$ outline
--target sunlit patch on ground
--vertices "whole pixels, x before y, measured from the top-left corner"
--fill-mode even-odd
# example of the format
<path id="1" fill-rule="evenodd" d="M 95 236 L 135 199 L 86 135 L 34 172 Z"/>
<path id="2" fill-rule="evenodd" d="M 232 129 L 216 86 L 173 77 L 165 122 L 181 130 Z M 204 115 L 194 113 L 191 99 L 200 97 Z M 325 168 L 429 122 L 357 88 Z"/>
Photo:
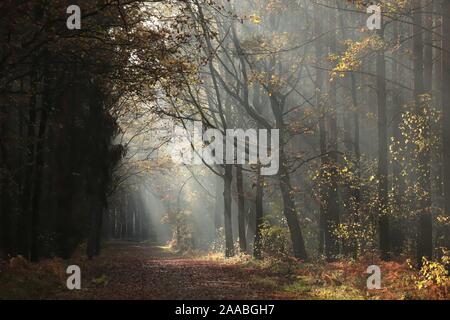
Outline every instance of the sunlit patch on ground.
<path id="1" fill-rule="evenodd" d="M 383 285 L 381 290 L 367 290 L 365 270 L 369 261 L 363 259 L 356 261 L 342 261 L 331 263 L 297 263 L 293 260 L 283 261 L 273 259 L 255 260 L 247 255 L 239 255 L 231 259 L 226 259 L 220 254 L 203 254 L 199 252 L 191 256 L 176 255 L 169 246 L 156 246 L 149 243 L 113 242 L 106 244 L 102 256 L 91 261 L 76 255 L 70 262 L 59 259 L 44 260 L 38 263 L 31 263 L 20 257 L 0 262 L 0 299 L 301 299 L 351 300 L 366 299 L 449 299 L 434 287 L 418 290 L 416 280 L 417 270 L 411 270 L 406 263 L 390 262 L 378 262 L 383 272 Z M 66 277 L 65 270 L 68 264 L 78 264 L 82 271 L 82 290 L 68 291 L 65 286 Z"/>

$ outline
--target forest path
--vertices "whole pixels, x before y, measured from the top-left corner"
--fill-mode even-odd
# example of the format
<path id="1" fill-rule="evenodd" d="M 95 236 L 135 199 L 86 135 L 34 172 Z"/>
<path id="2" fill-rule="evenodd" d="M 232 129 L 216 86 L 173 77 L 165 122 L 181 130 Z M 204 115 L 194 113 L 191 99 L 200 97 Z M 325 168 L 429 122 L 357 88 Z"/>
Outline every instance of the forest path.
<path id="1" fill-rule="evenodd" d="M 82 290 L 66 291 L 59 298 L 68 299 L 76 298 L 85 299 L 225 299 L 291 299 L 295 298 L 286 292 L 278 292 L 272 288 L 264 287 L 258 279 L 265 279 L 267 271 L 252 269 L 233 264 L 227 264 L 222 262 L 179 256 L 166 248 L 149 244 L 126 242 L 113 242 L 106 245 L 100 257 L 80 264 L 82 272 Z M 282 284 L 285 280 L 279 279 Z"/>

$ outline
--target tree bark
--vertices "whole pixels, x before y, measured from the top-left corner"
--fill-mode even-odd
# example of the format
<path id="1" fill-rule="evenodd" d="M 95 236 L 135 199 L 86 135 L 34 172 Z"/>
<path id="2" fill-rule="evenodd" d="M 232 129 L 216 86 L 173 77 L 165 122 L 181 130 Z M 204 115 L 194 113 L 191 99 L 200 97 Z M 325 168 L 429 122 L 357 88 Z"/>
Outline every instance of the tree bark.
<path id="1" fill-rule="evenodd" d="M 423 96 L 426 92 L 425 89 L 431 91 L 432 73 L 432 64 L 431 33 L 423 30 L 423 20 L 421 12 L 423 4 L 421 0 L 415 0 L 414 4 L 413 19 L 413 57 L 414 79 L 415 113 L 427 123 L 423 129 L 423 135 L 426 142 L 429 135 L 429 130 L 427 108 L 427 104 L 423 100 Z M 421 193 L 419 197 L 418 206 L 419 218 L 418 228 L 417 259 L 420 266 L 424 257 L 431 260 L 433 251 L 432 238 L 432 227 L 430 183 L 430 160 L 429 147 L 427 146 L 418 151 L 418 159 L 417 168 L 419 168 L 418 177 L 418 182 L 421 189 Z M 430 43 L 424 43 L 423 36 L 424 32 L 426 40 Z M 428 45 L 425 48 L 426 55 L 424 57 L 424 45 Z"/>
<path id="2" fill-rule="evenodd" d="M 225 252 L 225 256 L 230 257 L 234 256 L 234 245 L 232 227 L 232 215 L 231 208 L 232 200 L 231 193 L 232 173 L 233 165 L 225 165 L 224 180 L 224 216 L 225 238 L 226 245 Z"/>
<path id="3" fill-rule="evenodd" d="M 295 203 L 293 198 L 289 175 L 287 169 L 283 163 L 285 161 L 285 157 L 280 155 L 280 170 L 279 174 L 280 190 L 282 195 L 283 201 L 284 217 L 285 215 L 286 219 L 290 233 L 293 249 L 294 257 L 306 261 L 308 257 L 307 256 L 306 250 L 303 237 L 295 207 Z"/>
<path id="4" fill-rule="evenodd" d="M 327 193 L 326 198 L 321 200 L 325 205 L 325 254 L 328 260 L 333 260 L 338 255 L 340 250 L 338 237 L 334 231 L 340 222 L 340 206 L 339 202 L 337 176 L 336 167 L 338 163 L 338 146 L 337 142 L 338 132 L 337 115 L 336 111 L 337 105 L 337 97 L 336 79 L 329 82 L 328 92 L 330 109 L 326 114 L 327 138 L 327 145 L 325 170 L 329 172 L 329 185 L 327 188 Z M 330 25 L 329 50 L 331 54 L 336 53 L 336 38 L 337 16 L 336 10 L 331 10 L 329 17 Z"/>
<path id="5" fill-rule="evenodd" d="M 246 229 L 245 206 L 245 202 L 243 174 L 241 165 L 236 165 L 236 178 L 238 198 L 238 224 L 239 240 L 240 252 L 246 252 L 247 250 Z"/>
<path id="6" fill-rule="evenodd" d="M 442 12 L 443 16 L 442 31 L 442 105 L 443 118 L 442 120 L 443 126 L 442 136 L 443 154 L 443 171 L 444 193 L 444 207 L 446 215 L 450 217 L 450 124 L 450 47 L 450 0 L 444 0 L 442 3 Z M 447 226 L 444 237 L 444 242 L 447 248 L 450 248 L 450 227 Z"/>
<path id="7" fill-rule="evenodd" d="M 12 251 L 12 241 L 11 224 L 12 201 L 10 194 L 12 193 L 10 181 L 11 177 L 10 176 L 11 173 L 8 162 L 7 137 L 7 124 L 6 120 L 0 120 L 0 196 L 1 194 L 0 201 L 0 259 L 3 252 L 4 257 L 13 252 Z"/>
<path id="8" fill-rule="evenodd" d="M 320 68 L 316 68 L 315 81 L 315 101 L 316 107 L 319 111 L 318 119 L 319 129 L 319 146 L 321 155 L 321 176 L 323 176 L 327 160 L 326 154 L 327 150 L 326 143 L 326 132 L 324 110 L 322 98 L 323 93 L 322 90 L 324 78 L 323 76 L 323 72 Z M 319 254 L 325 254 L 325 231 L 326 209 L 326 205 L 324 201 L 327 197 L 328 192 L 327 189 L 329 187 L 321 182 L 319 194 L 320 199 L 319 220 L 319 229 L 318 250 Z M 322 12 L 320 7 L 316 4 L 314 6 L 314 34 L 317 39 L 314 43 L 315 49 L 316 64 L 324 61 L 324 55 L 325 49 L 321 37 L 323 32 L 321 14 Z"/>
<path id="9" fill-rule="evenodd" d="M 386 82 L 386 66 L 384 48 L 380 48 L 377 52 L 376 64 L 377 68 L 377 91 L 378 113 L 378 198 L 378 213 L 379 235 L 379 241 L 381 260 L 390 260 L 390 246 L 389 223 L 389 219 L 387 211 L 388 197 L 388 143 L 387 120 Z M 384 29 L 378 31 L 379 38 L 384 39 Z"/>
<path id="10" fill-rule="evenodd" d="M 262 166 L 258 165 L 257 172 L 256 188 L 255 211 L 255 218 L 256 222 L 255 224 L 254 245 L 254 249 L 253 256 L 257 259 L 262 259 L 261 244 L 261 228 L 264 221 L 263 218 L 263 185 L 264 181 L 261 172 L 261 167 Z"/>
<path id="11" fill-rule="evenodd" d="M 42 109 L 37 138 L 36 147 L 36 162 L 34 176 L 33 189 L 31 200 L 31 219 L 30 223 L 31 227 L 30 232 L 31 245 L 30 250 L 30 257 L 31 261 L 38 261 L 39 257 L 39 233 L 40 211 L 40 206 L 42 186 L 42 181 L 44 162 L 44 155 L 45 135 L 47 126 L 48 112 L 50 105 L 49 91 L 47 89 L 44 95 L 45 103 Z"/>
<path id="12" fill-rule="evenodd" d="M 278 176 L 281 194 L 283 201 L 283 211 L 290 233 L 293 249 L 294 256 L 305 261 L 307 260 L 307 255 L 303 237 L 296 210 L 290 178 L 287 166 L 287 161 L 285 151 L 285 146 L 286 142 L 285 133 L 286 128 L 283 119 L 283 111 L 284 99 L 279 97 L 278 94 L 273 94 L 270 98 L 272 110 L 276 119 L 277 127 L 279 130 L 279 171 Z"/>

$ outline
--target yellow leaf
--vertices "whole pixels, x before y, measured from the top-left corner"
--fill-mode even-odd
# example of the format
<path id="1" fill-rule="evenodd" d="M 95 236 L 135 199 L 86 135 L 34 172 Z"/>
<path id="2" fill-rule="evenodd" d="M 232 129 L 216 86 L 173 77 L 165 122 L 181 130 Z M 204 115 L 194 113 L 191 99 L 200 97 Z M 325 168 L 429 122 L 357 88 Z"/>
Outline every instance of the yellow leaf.
<path id="1" fill-rule="evenodd" d="M 260 24 L 262 22 L 262 18 L 259 16 L 255 14 L 250 16 L 250 21 L 255 24 Z"/>

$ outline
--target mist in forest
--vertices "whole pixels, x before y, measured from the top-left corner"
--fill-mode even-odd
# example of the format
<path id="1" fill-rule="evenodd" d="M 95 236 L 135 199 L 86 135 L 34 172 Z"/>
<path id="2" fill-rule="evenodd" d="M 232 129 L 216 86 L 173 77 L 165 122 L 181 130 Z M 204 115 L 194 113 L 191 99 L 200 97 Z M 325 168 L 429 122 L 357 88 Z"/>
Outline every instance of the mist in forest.
<path id="1" fill-rule="evenodd" d="M 37 0 L 15 6 L 10 0 L 0 5 L 0 35 L 4 41 L 0 53 L 0 259 L 21 256 L 33 262 L 56 257 L 68 259 L 81 248 L 90 260 L 101 255 L 102 246 L 112 242 L 157 246 L 178 255 L 212 255 L 226 259 L 307 264 L 372 260 L 379 264 L 394 261 L 426 277 L 428 268 L 436 267 L 448 281 L 450 233 L 450 1 L 412 0 L 355 1 L 333 0 L 255 0 L 121 1 L 98 8 L 100 0 L 81 6 L 82 27 L 70 29 L 57 21 L 66 21 L 64 0 L 51 5 Z M 269 156 L 276 160 L 276 174 L 266 174 Z M 202 129 L 198 140 L 185 139 L 194 128 Z M 181 163 L 174 158 L 190 155 L 197 161 Z M 264 144 L 268 148 L 252 148 Z"/>
<path id="2" fill-rule="evenodd" d="M 188 17 L 196 23 L 184 27 L 187 32 L 195 35 L 186 50 L 197 48 L 199 53 L 190 61 L 198 63 L 193 76 L 187 80 L 175 98 L 160 95 L 156 101 L 143 104 L 159 116 L 143 124 L 164 127 L 163 141 L 157 148 L 158 156 L 147 162 L 149 166 L 168 166 L 163 174 L 146 172 L 143 184 L 164 186 L 156 199 L 152 196 L 143 204 L 152 221 L 152 228 L 169 227 L 172 233 L 171 244 L 184 250 L 213 248 L 216 241 L 222 241 L 227 257 L 240 250 L 255 254 L 254 241 L 261 247 L 261 231 L 270 232 L 270 226 L 285 228 L 286 244 L 297 258 L 325 256 L 329 259 L 350 253 L 354 256 L 379 250 L 383 259 L 399 254 L 431 256 L 431 241 L 442 243 L 431 235 L 431 228 L 441 228 L 430 220 L 440 216 L 439 211 L 430 212 L 432 206 L 445 203 L 442 184 L 439 123 L 442 119 L 439 109 L 442 81 L 439 77 L 441 52 L 426 43 L 439 36 L 426 29 L 427 25 L 438 30 L 441 22 L 437 5 L 429 1 L 407 2 L 388 1 L 368 11 L 365 3 L 345 1 L 235 1 L 214 4 L 207 8 L 196 2 L 186 6 Z M 280 149 L 281 167 L 276 177 L 264 177 L 256 164 L 232 165 L 180 165 L 170 160 L 174 147 L 199 153 L 200 146 L 174 140 L 176 128 L 186 128 L 201 123 L 204 132 L 209 129 L 255 129 L 276 129 L 280 131 Z M 370 26 L 379 10 L 385 15 L 378 31 Z M 400 20 L 405 16 L 423 24 L 415 29 Z M 142 139 L 155 142 L 153 132 L 141 134 Z M 208 138 L 201 147 L 214 145 L 214 139 Z M 141 186 L 136 188 L 142 197 Z"/>

